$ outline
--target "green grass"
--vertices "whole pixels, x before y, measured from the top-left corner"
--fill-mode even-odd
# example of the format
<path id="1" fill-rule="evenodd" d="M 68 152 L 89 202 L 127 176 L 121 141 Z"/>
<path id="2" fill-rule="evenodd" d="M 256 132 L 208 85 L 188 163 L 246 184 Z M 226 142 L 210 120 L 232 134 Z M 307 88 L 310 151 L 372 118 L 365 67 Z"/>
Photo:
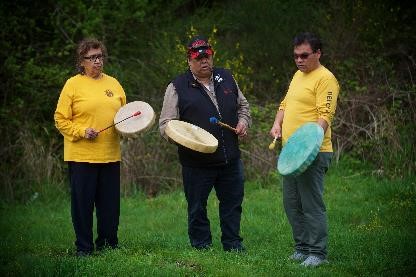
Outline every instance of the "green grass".
<path id="1" fill-rule="evenodd" d="M 226 253 L 221 249 L 218 219 L 218 204 L 213 192 L 208 203 L 214 246 L 210 251 L 196 251 L 190 248 L 187 237 L 186 216 L 186 203 L 181 190 L 149 200 L 140 195 L 122 199 L 119 233 L 121 248 L 116 250 L 107 250 L 87 258 L 76 258 L 73 254 L 74 236 L 70 216 L 70 204 L 67 196 L 60 196 L 53 200 L 40 198 L 25 204 L 1 204 L 1 217 L 0 222 L 1 276 L 52 276 L 202 276 L 390 276 L 394 275 L 405 276 L 416 272 L 415 258 L 416 218 L 416 183 L 413 178 L 390 180 L 384 177 L 373 176 L 372 171 L 359 164 L 341 164 L 332 167 L 327 177 L 325 195 L 329 220 L 329 264 L 316 269 L 306 269 L 287 259 L 293 250 L 290 229 L 282 207 L 281 185 L 277 178 L 274 185 L 261 184 L 257 182 L 246 182 L 246 194 L 243 206 L 242 235 L 248 251 L 242 254 Z"/>

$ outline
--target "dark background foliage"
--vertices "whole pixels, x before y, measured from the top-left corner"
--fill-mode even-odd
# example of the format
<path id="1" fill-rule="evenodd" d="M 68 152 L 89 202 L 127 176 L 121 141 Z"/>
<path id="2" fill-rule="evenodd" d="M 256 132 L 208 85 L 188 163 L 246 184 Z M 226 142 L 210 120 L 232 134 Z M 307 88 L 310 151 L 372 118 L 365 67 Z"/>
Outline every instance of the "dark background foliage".
<path id="1" fill-rule="evenodd" d="M 0 72 L 1 104 L 0 108 L 1 166 L 1 194 L 6 199 L 24 199 L 36 191 L 46 191 L 49 185 L 65 190 L 65 165 L 62 161 L 62 138 L 54 128 L 53 115 L 59 94 L 65 80 L 75 73 L 74 50 L 79 39 L 92 36 L 104 41 L 109 51 L 109 58 L 105 70 L 120 81 L 128 96 L 128 101 L 142 100 L 151 103 L 158 116 L 166 86 L 173 77 L 186 69 L 184 45 L 192 34 L 202 33 L 209 36 L 216 52 L 215 65 L 231 68 L 251 105 L 254 122 L 249 138 L 241 144 L 247 177 L 266 183 L 277 178 L 275 171 L 275 154 L 266 149 L 271 140 L 268 135 L 278 103 L 284 94 L 295 68 L 292 58 L 292 38 L 300 31 L 311 31 L 320 34 L 324 43 L 322 62 L 337 76 L 341 86 L 341 93 L 334 128 L 334 143 L 337 158 L 346 155 L 370 163 L 376 171 L 386 177 L 408 175 L 416 170 L 415 127 L 416 114 L 415 57 L 416 34 L 412 29 L 415 24 L 415 6 L 394 1 L 305 1 L 271 0 L 217 1 L 155 0 L 86 1 L 72 0 L 50 1 L 19 1 L 0 3 L 0 59 L 3 63 Z M 123 192 L 127 195 L 141 189 L 151 197 L 161 191 L 173 189 L 181 184 L 175 147 L 163 141 L 156 126 L 135 140 L 123 140 Z"/>

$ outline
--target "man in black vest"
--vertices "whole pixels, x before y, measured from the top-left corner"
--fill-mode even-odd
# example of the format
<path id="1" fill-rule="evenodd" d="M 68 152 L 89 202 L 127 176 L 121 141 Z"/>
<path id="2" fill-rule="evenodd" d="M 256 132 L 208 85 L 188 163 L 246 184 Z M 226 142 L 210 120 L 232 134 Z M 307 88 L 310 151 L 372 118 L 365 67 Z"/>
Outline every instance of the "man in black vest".
<path id="1" fill-rule="evenodd" d="M 237 138 L 246 136 L 251 120 L 249 105 L 239 88 L 231 73 L 227 70 L 213 67 L 213 59 L 214 51 L 205 37 L 195 36 L 187 46 L 187 58 L 189 70 L 175 78 L 168 86 L 165 93 L 159 124 L 161 134 L 166 140 L 165 127 L 170 120 L 176 119 L 187 122 L 205 129 L 218 139 L 218 147 L 215 153 L 209 154 L 197 152 L 179 145 L 178 150 L 182 171 L 184 190 L 188 205 L 188 233 L 192 247 L 199 249 L 206 249 L 211 247 L 212 243 L 210 224 L 207 214 L 207 201 L 213 186 L 219 201 L 219 211 L 222 234 L 221 240 L 224 251 L 245 251 L 240 234 L 240 224 L 244 191 L 244 183 L 243 170 Z M 210 123 L 210 117 L 215 117 L 222 122 L 236 128 L 235 132 L 222 128 L 218 125 Z"/>

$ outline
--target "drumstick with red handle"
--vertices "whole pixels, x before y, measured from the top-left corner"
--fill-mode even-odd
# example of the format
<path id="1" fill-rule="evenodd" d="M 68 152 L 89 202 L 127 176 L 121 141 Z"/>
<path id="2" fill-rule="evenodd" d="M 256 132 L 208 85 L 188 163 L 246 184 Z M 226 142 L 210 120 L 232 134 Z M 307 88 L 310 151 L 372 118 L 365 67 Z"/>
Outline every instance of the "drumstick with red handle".
<path id="1" fill-rule="evenodd" d="M 141 114 L 141 113 L 142 112 L 138 111 L 136 112 L 130 116 L 127 117 L 107 127 L 103 129 L 98 132 L 99 133 L 116 125 L 126 120 L 135 116 L 137 116 Z"/>
<path id="2" fill-rule="evenodd" d="M 220 121 L 215 117 L 211 117 L 210 119 L 210 123 L 215 124 L 217 124 L 230 130 L 236 133 L 237 131 L 236 129 L 232 127 L 227 124 Z"/>

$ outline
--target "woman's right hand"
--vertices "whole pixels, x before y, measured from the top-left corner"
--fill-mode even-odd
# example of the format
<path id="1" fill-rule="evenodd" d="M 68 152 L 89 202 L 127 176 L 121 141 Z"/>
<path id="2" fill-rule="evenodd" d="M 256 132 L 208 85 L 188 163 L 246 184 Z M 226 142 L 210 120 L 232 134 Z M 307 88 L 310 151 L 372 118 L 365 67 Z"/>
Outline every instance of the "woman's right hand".
<path id="1" fill-rule="evenodd" d="M 87 128 L 85 131 L 85 138 L 88 139 L 92 140 L 96 138 L 98 136 L 98 132 L 95 129 L 91 128 Z"/>

